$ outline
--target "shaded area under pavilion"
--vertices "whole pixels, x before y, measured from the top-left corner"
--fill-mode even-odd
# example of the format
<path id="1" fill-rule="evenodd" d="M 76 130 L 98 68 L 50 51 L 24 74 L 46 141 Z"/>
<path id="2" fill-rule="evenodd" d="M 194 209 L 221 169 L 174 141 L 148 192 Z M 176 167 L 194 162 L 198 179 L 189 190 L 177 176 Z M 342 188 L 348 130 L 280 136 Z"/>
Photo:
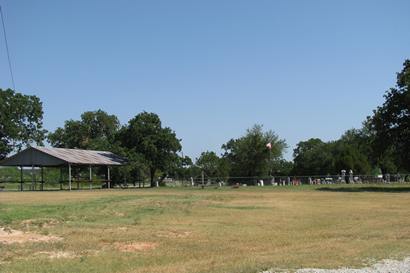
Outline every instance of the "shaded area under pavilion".
<path id="1" fill-rule="evenodd" d="M 41 190 L 43 190 L 44 180 L 44 167 L 51 167 L 60 168 L 60 189 L 62 189 L 61 178 L 62 172 L 62 168 L 67 167 L 68 169 L 68 189 L 71 190 L 73 181 L 72 172 L 73 167 L 89 167 L 89 181 L 92 182 L 92 167 L 106 167 L 106 178 L 107 188 L 111 188 L 110 167 L 117 166 L 121 166 L 127 163 L 126 159 L 108 151 L 100 151 L 62 148 L 42 147 L 30 147 L 22 151 L 1 161 L 0 162 L 0 166 L 20 167 L 20 190 L 24 190 L 23 168 L 26 167 L 36 168 L 40 168 L 41 172 Z M 32 184 L 36 183 L 33 177 Z"/>

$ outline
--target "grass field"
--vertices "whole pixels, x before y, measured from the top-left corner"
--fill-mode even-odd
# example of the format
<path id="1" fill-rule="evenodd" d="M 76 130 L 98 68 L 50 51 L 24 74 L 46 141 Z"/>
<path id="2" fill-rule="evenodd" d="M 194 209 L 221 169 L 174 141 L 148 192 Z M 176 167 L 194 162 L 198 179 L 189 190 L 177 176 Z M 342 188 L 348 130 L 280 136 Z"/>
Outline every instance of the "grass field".
<path id="1" fill-rule="evenodd" d="M 257 272 L 271 268 L 292 270 L 303 267 L 333 268 L 343 266 L 357 266 L 385 258 L 399 258 L 410 256 L 410 185 L 380 186 L 322 186 L 264 188 L 250 187 L 238 189 L 216 189 L 162 188 L 158 189 L 55 192 L 0 192 L 0 227 L 5 228 L 3 234 L 9 232 L 10 236 L 3 236 L 3 241 L 0 245 L 0 272 L 232 272 Z"/>

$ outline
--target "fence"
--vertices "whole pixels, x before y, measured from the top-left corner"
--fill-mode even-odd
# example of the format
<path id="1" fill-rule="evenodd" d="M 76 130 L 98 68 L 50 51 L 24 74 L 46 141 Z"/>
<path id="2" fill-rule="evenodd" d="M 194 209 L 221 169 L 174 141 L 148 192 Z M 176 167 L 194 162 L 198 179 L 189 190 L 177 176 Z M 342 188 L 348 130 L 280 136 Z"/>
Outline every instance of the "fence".
<path id="1" fill-rule="evenodd" d="M 259 177 L 231 177 L 227 178 L 215 177 L 203 177 L 181 178 L 165 178 L 164 183 L 169 186 L 199 186 L 203 187 L 210 186 L 225 186 L 229 185 L 234 186 L 287 186 L 310 185 L 339 184 L 379 184 L 402 183 L 410 183 L 410 174 L 395 174 L 393 175 L 388 174 L 384 175 L 323 175 L 301 176 L 281 176 Z"/>
<path id="2" fill-rule="evenodd" d="M 205 176 L 177 178 L 165 178 L 161 184 L 172 187 L 185 186 L 203 187 L 212 186 L 220 187 L 229 185 L 234 187 L 259 185 L 260 186 L 288 186 L 311 185 L 336 184 L 371 184 L 410 183 L 410 174 L 361 175 L 348 175 L 323 175 L 301 176 L 280 176 L 258 177 L 209 177 Z M 63 190 L 68 188 L 68 181 L 66 177 L 56 170 L 45 168 L 44 174 L 47 178 L 45 183 L 42 175 L 39 170 L 25 170 L 21 173 L 16 169 L 0 169 L 0 190 Z M 107 188 L 108 179 L 100 175 L 94 174 L 92 181 L 80 173 L 72 178 L 73 189 L 100 189 Z M 111 186 L 115 188 L 139 188 L 150 187 L 150 183 L 147 178 L 134 181 L 112 181 Z M 23 178 L 23 183 L 20 182 L 21 174 Z"/>
<path id="3" fill-rule="evenodd" d="M 23 191 L 30 190 L 28 191 L 47 190 L 69 190 L 69 181 L 67 180 L 50 181 L 32 180 L 24 180 L 22 184 L 20 181 L 9 179 L 0 179 L 0 191 Z M 108 183 L 111 182 L 111 188 L 139 188 L 150 187 L 149 181 L 143 181 L 141 180 L 130 183 L 114 183 L 110 180 L 108 180 L 101 178 L 96 178 L 91 181 L 86 179 L 76 178 L 72 178 L 72 190 L 88 190 L 103 189 L 108 188 Z"/>

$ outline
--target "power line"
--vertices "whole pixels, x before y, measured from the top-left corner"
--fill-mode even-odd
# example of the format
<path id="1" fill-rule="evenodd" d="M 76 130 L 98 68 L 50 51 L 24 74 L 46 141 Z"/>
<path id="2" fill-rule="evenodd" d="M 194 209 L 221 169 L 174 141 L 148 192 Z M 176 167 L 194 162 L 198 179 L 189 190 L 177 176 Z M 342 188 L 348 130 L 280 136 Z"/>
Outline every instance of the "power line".
<path id="1" fill-rule="evenodd" d="M 8 62 L 11 78 L 13 89 L 16 90 L 14 78 L 11 62 L 10 54 L 9 51 L 8 42 L 7 38 L 5 25 L 4 20 L 4 18 L 1 5 L 0 6 L 0 11 L 2 23 L 4 36 L 5 43 L 8 60 Z"/>

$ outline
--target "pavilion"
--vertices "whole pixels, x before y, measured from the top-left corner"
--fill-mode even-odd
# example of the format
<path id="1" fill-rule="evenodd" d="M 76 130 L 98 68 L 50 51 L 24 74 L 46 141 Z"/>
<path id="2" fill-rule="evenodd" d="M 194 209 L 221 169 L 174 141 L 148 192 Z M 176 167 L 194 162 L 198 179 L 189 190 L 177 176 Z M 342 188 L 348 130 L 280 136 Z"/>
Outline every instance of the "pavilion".
<path id="1" fill-rule="evenodd" d="M 72 167 L 80 166 L 82 167 L 86 166 L 89 167 L 89 180 L 92 181 L 92 167 L 99 166 L 105 166 L 107 169 L 107 187 L 111 188 L 110 181 L 111 183 L 110 174 L 110 167 L 115 166 L 121 166 L 127 163 L 126 159 L 107 151 L 100 151 L 62 148 L 42 147 L 30 147 L 5 159 L 0 162 L 0 166 L 13 166 L 20 167 L 20 189 L 23 190 L 23 167 L 40 168 L 41 170 L 41 181 L 43 186 L 44 181 L 43 170 L 44 167 L 58 167 L 56 168 L 68 167 L 68 180 L 69 190 L 72 190 Z"/>

